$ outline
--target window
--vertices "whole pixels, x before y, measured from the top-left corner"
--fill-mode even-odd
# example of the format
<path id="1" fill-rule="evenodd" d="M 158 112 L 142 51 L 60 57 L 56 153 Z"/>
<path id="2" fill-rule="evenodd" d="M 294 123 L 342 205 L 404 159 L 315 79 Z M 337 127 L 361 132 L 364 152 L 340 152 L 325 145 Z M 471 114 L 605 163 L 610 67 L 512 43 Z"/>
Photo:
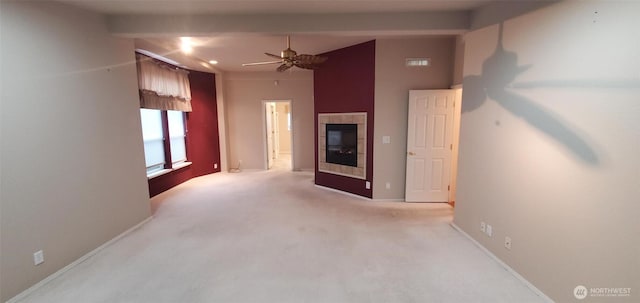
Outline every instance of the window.
<path id="1" fill-rule="evenodd" d="M 186 153 L 186 131 L 183 111 L 169 111 L 141 108 L 140 110 L 142 127 L 147 175 L 152 175 L 166 169 L 173 169 L 177 168 L 187 160 Z M 170 140 L 164 140 L 167 136 Z"/>
<path id="2" fill-rule="evenodd" d="M 140 90 L 140 110 L 144 144 L 145 157 L 147 176 L 151 178 L 191 164 L 187 159 L 186 143 L 187 135 L 185 120 L 185 112 L 192 112 L 190 84 L 188 76 L 189 72 L 172 65 L 140 54 L 136 54 L 136 64 L 138 75 L 138 83 Z"/>
<path id="3" fill-rule="evenodd" d="M 186 161 L 186 150 L 185 143 L 186 135 L 184 123 L 184 113 L 180 111 L 169 110 L 167 112 L 171 154 L 172 164 L 174 165 L 178 163 Z"/>
<path id="4" fill-rule="evenodd" d="M 165 168 L 165 160 L 164 147 L 163 132 L 161 112 L 160 110 L 145 109 L 140 109 L 142 125 L 143 137 L 147 174 L 156 172 Z"/>

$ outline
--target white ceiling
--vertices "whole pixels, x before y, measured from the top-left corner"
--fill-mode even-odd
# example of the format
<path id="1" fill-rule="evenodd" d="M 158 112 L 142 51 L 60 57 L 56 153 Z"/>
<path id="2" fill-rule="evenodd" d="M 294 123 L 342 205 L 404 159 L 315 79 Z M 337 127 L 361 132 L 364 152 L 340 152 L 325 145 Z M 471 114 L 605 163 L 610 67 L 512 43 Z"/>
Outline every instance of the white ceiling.
<path id="1" fill-rule="evenodd" d="M 92 11 L 108 15 L 194 15 L 273 14 L 324 14 L 347 13 L 417 12 L 452 11 L 468 11 L 497 1 L 487 0 L 461 1 L 455 0 L 317 0 L 278 1 L 266 0 L 211 0 L 189 1 L 163 0 L 53 0 L 77 6 Z M 252 33 L 216 34 L 215 36 L 193 37 L 194 49 L 190 55 L 181 54 L 179 50 L 180 39 L 175 34 L 152 37 L 136 36 L 136 47 L 164 56 L 192 69 L 211 71 L 208 60 L 216 60 L 220 63 L 212 70 L 233 71 L 273 71 L 278 65 L 243 67 L 241 63 L 272 61 L 264 52 L 279 54 L 286 46 L 286 35 L 291 33 L 277 32 L 279 33 Z M 300 54 L 317 54 L 375 39 L 378 35 L 374 32 L 363 34 L 343 34 L 335 33 L 292 34 L 290 47 Z"/>

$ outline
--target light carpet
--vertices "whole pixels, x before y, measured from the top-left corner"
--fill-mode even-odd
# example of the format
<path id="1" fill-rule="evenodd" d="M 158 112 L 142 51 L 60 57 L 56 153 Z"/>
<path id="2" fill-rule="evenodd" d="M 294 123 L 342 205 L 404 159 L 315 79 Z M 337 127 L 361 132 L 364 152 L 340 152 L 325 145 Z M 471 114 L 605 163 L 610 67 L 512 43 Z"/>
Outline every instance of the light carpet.
<path id="1" fill-rule="evenodd" d="M 153 220 L 32 293 L 20 302 L 337 302 L 544 302 L 539 297 L 462 235 L 450 226 L 453 210 L 448 204 L 381 203 L 357 198 L 315 187 L 312 173 L 274 171 L 216 174 L 193 179 L 152 199 L 155 212 Z"/>

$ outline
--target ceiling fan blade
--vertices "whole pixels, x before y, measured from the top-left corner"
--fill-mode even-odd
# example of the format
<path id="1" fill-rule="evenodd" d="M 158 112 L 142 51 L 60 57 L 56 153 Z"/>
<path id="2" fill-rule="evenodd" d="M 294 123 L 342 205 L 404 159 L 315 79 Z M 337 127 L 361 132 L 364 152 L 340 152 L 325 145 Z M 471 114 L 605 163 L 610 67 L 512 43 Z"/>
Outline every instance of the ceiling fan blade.
<path id="1" fill-rule="evenodd" d="M 324 62 L 329 58 L 325 57 L 319 56 L 304 54 L 299 55 L 295 56 L 294 61 L 295 63 L 304 64 L 320 64 Z"/>
<path id="2" fill-rule="evenodd" d="M 304 69 L 314 69 L 318 68 L 318 65 L 324 62 L 328 59 L 327 57 L 311 55 L 307 54 L 302 54 L 298 55 L 296 51 L 292 50 L 290 47 L 291 45 L 290 36 L 287 36 L 287 48 L 281 52 L 280 56 L 270 53 L 263 53 L 270 57 L 279 59 L 278 61 L 260 62 L 243 64 L 243 66 L 263 65 L 268 64 L 282 64 L 276 69 L 278 72 L 282 72 L 291 68 L 295 66 Z"/>
<path id="3" fill-rule="evenodd" d="M 297 67 L 304 69 L 308 69 L 313 70 L 318 68 L 319 66 L 315 64 L 307 64 L 295 62 L 294 65 Z"/>
<path id="4" fill-rule="evenodd" d="M 279 59 L 283 59 L 282 57 L 274 54 L 269 53 L 265 53 L 265 55 Z"/>
<path id="5" fill-rule="evenodd" d="M 292 67 L 294 65 L 285 63 L 281 65 L 277 68 L 278 73 L 279 72 L 282 72 Z"/>
<path id="6" fill-rule="evenodd" d="M 243 66 L 250 66 L 263 65 L 274 64 L 283 63 L 283 60 L 278 60 L 280 61 L 271 61 L 263 62 L 249 63 L 245 63 L 241 65 Z"/>

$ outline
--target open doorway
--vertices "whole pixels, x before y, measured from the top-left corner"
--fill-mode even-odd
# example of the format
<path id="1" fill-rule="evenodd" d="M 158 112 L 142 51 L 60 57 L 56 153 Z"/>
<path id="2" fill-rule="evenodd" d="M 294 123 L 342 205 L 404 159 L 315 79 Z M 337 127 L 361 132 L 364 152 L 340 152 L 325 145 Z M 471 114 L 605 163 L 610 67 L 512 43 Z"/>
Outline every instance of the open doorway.
<path id="1" fill-rule="evenodd" d="M 292 119 L 291 102 L 288 100 L 263 100 L 265 117 L 265 132 L 264 136 L 265 140 L 265 166 L 267 170 L 292 170 L 293 165 L 292 152 L 293 143 L 292 136 L 293 131 L 292 126 Z"/>

